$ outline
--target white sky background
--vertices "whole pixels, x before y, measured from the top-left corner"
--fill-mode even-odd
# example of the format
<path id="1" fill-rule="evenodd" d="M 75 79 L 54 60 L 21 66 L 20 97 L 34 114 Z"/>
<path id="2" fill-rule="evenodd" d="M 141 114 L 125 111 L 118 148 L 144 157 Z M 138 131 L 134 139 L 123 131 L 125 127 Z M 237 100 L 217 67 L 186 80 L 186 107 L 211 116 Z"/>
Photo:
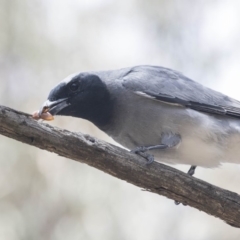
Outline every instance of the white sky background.
<path id="1" fill-rule="evenodd" d="M 240 1 L 191 1 L 187 0 L 145 1 L 128 0 L 123 1 L 97 0 L 93 1 L 61 0 L 12 1 L 0 0 L 0 70 L 0 103 L 27 112 L 31 112 L 39 107 L 46 98 L 50 89 L 66 76 L 77 71 L 112 69 L 142 64 L 160 65 L 178 70 L 197 81 L 240 100 L 239 91 L 240 65 Z M 221 221 L 189 207 L 175 206 L 173 201 L 144 191 L 82 164 L 76 163 L 0 136 L 0 150 L 2 157 L 0 161 L 0 239 L 12 240 L 19 239 L 49 239 L 53 240 L 70 239 L 100 239 L 175 240 L 240 239 L 240 230 L 230 227 Z M 239 193 L 240 169 L 238 165 L 224 164 L 219 170 L 197 169 L 196 177 L 232 191 Z M 91 125 L 82 120 L 61 117 L 51 124 L 74 131 L 86 132 L 103 139 L 111 140 Z M 189 166 L 179 166 L 183 171 L 187 171 Z"/>

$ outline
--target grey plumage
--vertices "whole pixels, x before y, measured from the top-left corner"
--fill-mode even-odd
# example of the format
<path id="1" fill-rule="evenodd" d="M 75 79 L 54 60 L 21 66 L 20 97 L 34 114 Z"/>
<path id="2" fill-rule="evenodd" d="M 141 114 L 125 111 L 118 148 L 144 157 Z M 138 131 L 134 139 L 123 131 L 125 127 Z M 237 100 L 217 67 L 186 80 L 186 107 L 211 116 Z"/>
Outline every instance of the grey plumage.
<path id="1" fill-rule="evenodd" d="M 233 162 L 240 163 L 240 102 L 213 90 L 205 87 L 189 79 L 180 73 L 167 68 L 152 66 L 136 66 L 138 67 L 128 68 L 112 71 L 93 72 L 76 74 L 62 81 L 50 94 L 49 99 L 57 100 L 62 97 L 63 98 L 70 95 L 68 88 L 74 81 L 79 83 L 79 92 L 72 94 L 68 104 L 69 108 L 54 114 L 69 115 L 79 117 L 83 117 L 91 121 L 115 140 L 126 148 L 131 149 L 141 146 L 152 146 L 161 144 L 165 144 L 169 148 L 152 150 L 156 160 L 161 162 L 187 164 L 208 167 L 216 167 L 222 162 Z M 84 92 L 91 92 L 93 84 L 92 76 L 97 76 L 103 84 L 98 87 L 96 100 L 94 105 L 93 97 L 87 101 L 84 97 L 85 105 L 89 103 L 89 109 L 80 110 L 81 101 L 76 98 L 77 93 L 79 98 L 81 93 L 80 89 L 88 89 Z M 108 118 L 98 123 L 92 113 L 83 113 L 83 111 L 98 111 L 102 106 L 104 110 L 104 114 L 108 113 Z M 109 94 L 104 94 L 104 102 L 100 92 L 106 89 Z M 92 84 L 83 84 L 86 78 L 90 78 L 87 82 Z M 100 111 L 98 117 L 103 117 Z M 64 91 L 68 92 L 65 97 Z M 59 90 L 61 85 L 61 95 Z M 97 104 L 102 101 L 101 105 Z"/>

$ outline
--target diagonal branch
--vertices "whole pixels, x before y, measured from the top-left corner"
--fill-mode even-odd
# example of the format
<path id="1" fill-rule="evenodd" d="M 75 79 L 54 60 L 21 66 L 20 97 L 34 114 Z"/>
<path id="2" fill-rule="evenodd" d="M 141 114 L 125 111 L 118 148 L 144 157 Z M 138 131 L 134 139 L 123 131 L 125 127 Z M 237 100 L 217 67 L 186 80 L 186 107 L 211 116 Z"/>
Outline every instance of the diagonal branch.
<path id="1" fill-rule="evenodd" d="M 171 167 L 155 162 L 149 166 L 146 166 L 146 161 L 140 157 L 130 153 L 125 150 L 94 138 L 90 136 L 72 132 L 51 126 L 47 124 L 40 123 L 32 119 L 30 115 L 0 105 L 0 134 L 54 153 L 67 158 L 84 163 L 103 171 L 111 175 L 154 193 L 156 193 L 186 204 L 223 220 L 229 224 L 236 227 L 240 227 L 240 195 L 220 188 L 188 175 Z"/>

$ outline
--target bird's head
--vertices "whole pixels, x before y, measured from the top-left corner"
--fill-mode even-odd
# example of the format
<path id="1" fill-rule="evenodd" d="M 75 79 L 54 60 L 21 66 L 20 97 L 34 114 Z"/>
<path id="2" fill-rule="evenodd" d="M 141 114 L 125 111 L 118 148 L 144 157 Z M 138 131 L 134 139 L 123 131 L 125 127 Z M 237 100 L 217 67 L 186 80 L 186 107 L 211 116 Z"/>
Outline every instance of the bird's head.
<path id="1" fill-rule="evenodd" d="M 86 119 L 92 122 L 100 128 L 107 124 L 111 117 L 112 111 L 113 101 L 106 85 L 98 75 L 89 73 L 81 73 L 72 75 L 66 78 L 50 91 L 47 101 L 43 105 L 39 111 L 40 116 L 47 108 L 47 111 L 53 115 L 60 115 L 77 117 Z"/>

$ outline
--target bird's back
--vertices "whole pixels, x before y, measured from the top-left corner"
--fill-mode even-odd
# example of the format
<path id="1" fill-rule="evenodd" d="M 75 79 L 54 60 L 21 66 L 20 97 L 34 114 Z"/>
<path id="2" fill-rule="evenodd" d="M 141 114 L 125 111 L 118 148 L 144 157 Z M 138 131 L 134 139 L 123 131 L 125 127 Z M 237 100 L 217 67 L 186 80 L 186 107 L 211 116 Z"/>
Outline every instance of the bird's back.
<path id="1" fill-rule="evenodd" d="M 136 67 L 118 70 L 111 72 L 103 72 L 99 74 L 105 81 L 116 100 L 114 117 L 112 123 L 105 131 L 118 142 L 129 149 L 141 146 L 147 146 L 160 144 L 162 134 L 179 134 L 181 137 L 181 143 L 175 148 L 163 150 L 156 150 L 153 152 L 156 158 L 163 162 L 174 163 L 179 163 L 211 167 L 219 165 L 221 161 L 236 161 L 232 158 L 228 149 L 232 149 L 236 144 L 240 145 L 240 136 L 239 132 L 240 128 L 239 120 L 228 117 L 205 113 L 172 104 L 168 104 L 149 97 L 139 95 L 135 92 L 140 92 L 151 91 L 157 94 L 162 93 L 187 100 L 216 105 L 235 107 L 240 107 L 240 102 L 225 95 L 205 87 L 200 84 L 189 79 L 176 71 L 160 67 L 148 66 L 140 66 Z M 234 140 L 238 142 L 231 146 L 228 143 Z"/>

